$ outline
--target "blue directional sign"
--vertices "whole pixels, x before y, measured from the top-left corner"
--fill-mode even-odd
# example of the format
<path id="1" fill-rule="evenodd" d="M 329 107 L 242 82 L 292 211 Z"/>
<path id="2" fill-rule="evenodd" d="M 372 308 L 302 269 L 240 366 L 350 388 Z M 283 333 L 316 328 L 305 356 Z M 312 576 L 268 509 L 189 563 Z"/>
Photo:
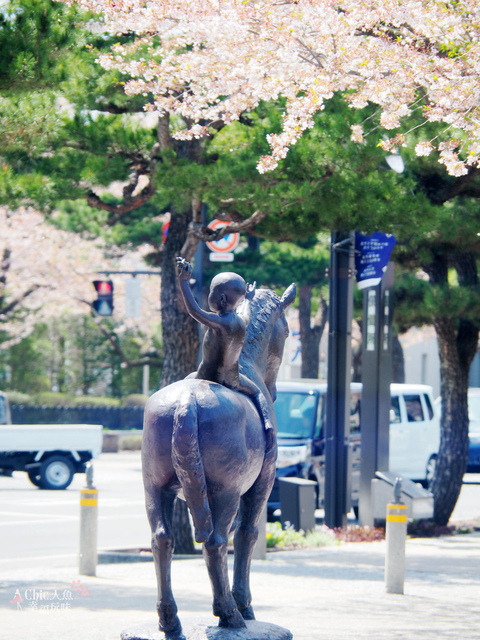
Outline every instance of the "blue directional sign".
<path id="1" fill-rule="evenodd" d="M 377 232 L 371 235 L 364 235 L 359 232 L 355 232 L 355 262 L 357 285 L 359 289 L 363 289 L 375 286 L 379 284 L 382 278 L 383 274 L 386 270 L 391 253 L 396 242 L 394 235 Z"/>

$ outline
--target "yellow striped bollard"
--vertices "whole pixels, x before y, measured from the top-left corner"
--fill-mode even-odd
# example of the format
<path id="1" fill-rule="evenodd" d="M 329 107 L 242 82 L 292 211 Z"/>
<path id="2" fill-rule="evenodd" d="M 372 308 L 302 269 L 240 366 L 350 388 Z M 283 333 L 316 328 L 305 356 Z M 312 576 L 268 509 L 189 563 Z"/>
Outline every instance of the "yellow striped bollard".
<path id="1" fill-rule="evenodd" d="M 90 486 L 80 490 L 80 542 L 79 565 L 79 571 L 80 575 L 84 575 L 95 576 L 97 563 L 97 531 L 98 509 L 98 490 Z"/>
<path id="2" fill-rule="evenodd" d="M 405 545 L 407 530 L 407 506 L 400 499 L 400 480 L 397 478 L 394 491 L 395 493 L 395 502 L 387 504 L 386 525 L 386 548 L 385 571 L 385 584 L 387 593 L 404 594 L 405 562 Z"/>

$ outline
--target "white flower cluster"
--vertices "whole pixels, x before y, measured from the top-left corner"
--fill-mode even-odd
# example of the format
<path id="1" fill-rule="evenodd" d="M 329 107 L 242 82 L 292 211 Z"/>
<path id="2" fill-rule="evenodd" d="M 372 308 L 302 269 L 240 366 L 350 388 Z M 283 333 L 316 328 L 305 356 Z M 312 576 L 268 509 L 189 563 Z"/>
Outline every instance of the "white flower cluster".
<path id="1" fill-rule="evenodd" d="M 31 332 L 36 324 L 62 314 L 87 314 L 91 311 L 85 301 L 93 301 L 96 295 L 92 282 L 99 277 L 97 271 L 109 269 L 116 270 L 146 269 L 141 257 L 152 248 L 145 246 L 114 259 L 105 257 L 105 244 L 100 240 L 85 240 L 78 234 L 60 230 L 45 222 L 43 216 L 32 209 L 20 209 L 13 212 L 0 207 L 0 261 L 4 258 L 6 250 L 9 256 L 5 284 L 0 283 L 0 298 L 4 295 L 6 305 L 18 299 L 21 303 L 18 308 L 29 311 L 21 324 L 6 317 L 0 317 L 0 326 L 9 333 L 12 341 L 16 342 Z M 159 311 L 160 281 L 158 276 L 142 277 L 142 317 L 124 321 L 125 327 L 138 328 L 147 338 L 158 326 L 160 316 Z M 126 276 L 111 276 L 114 281 L 115 319 L 120 320 L 124 314 Z"/>
<path id="2" fill-rule="evenodd" d="M 132 78 L 125 88 L 130 95 L 154 93 L 156 110 L 178 113 L 193 124 L 191 128 L 175 135 L 182 137 L 206 135 L 208 124 L 220 120 L 229 123 L 262 101 L 284 96 L 288 100 L 283 133 L 268 136 L 273 155 L 260 161 L 259 170 L 270 171 L 311 124 L 313 114 L 323 107 L 324 100 L 335 91 L 345 92 L 352 108 L 362 108 L 369 102 L 379 105 L 381 125 L 390 130 L 400 129 L 421 94 L 425 121 L 445 123 L 445 128 L 457 137 L 462 132 L 463 150 L 468 166 L 479 163 L 478 145 L 480 133 L 480 3 L 476 0 L 460 0 L 450 3 L 440 0 L 371 0 L 365 3 L 354 0 L 299 0 L 293 2 L 273 0 L 242 2 L 233 0 L 77 0 L 80 6 L 103 13 L 106 26 L 113 33 L 131 30 L 139 35 L 138 45 L 149 46 L 149 58 L 135 59 L 135 47 L 116 47 L 112 53 L 101 57 L 99 62 L 108 68 L 117 68 Z M 459 175 L 467 166 L 454 152 L 443 149 L 440 159 L 452 175 Z M 427 142 L 417 144 L 417 152 L 424 155 L 435 147 Z M 352 139 L 361 142 L 362 134 L 357 124 L 352 130 Z M 153 44 L 160 38 L 161 46 Z"/>

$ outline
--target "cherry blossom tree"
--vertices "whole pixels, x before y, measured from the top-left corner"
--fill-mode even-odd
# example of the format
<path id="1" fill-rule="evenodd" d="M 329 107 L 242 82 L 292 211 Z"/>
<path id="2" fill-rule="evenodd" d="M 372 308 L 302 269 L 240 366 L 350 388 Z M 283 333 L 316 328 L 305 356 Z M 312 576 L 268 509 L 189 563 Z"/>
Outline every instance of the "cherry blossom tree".
<path id="1" fill-rule="evenodd" d="M 84 239 L 78 234 L 60 230 L 45 222 L 41 214 L 32 209 L 20 209 L 13 212 L 2 207 L 0 211 L 0 227 L 2 231 L 0 239 L 0 328 L 10 336 L 2 345 L 2 349 L 31 333 L 37 323 L 68 314 L 86 314 L 96 294 L 91 282 L 100 277 L 96 272 L 108 268 L 115 270 L 132 270 L 146 267 L 142 261 L 142 254 L 150 250 L 147 244 L 135 251 L 112 256 L 106 255 L 107 247 L 103 241 Z M 122 275 L 111 275 L 114 285 L 115 310 L 113 318 L 120 324 L 116 332 L 134 328 L 148 340 L 158 328 L 159 318 L 158 301 L 160 284 L 158 277 L 143 278 L 142 315 L 138 318 L 124 319 L 126 277 Z"/>
<path id="2" fill-rule="evenodd" d="M 441 0 L 369 0 L 263 0 L 251 1 L 225 0 L 77 0 L 79 5 L 95 12 L 102 12 L 106 29 L 116 33 L 135 32 L 139 36 L 134 44 L 117 44 L 110 53 L 100 56 L 99 61 L 106 68 L 116 68 L 132 78 L 124 87 L 129 95 L 154 95 L 154 102 L 146 108 L 165 113 L 180 114 L 189 124 L 175 132 L 177 138 L 202 137 L 218 120 L 228 124 L 263 100 L 275 99 L 280 95 L 287 98 L 281 133 L 269 135 L 271 154 L 260 159 L 258 167 L 261 172 L 273 169 L 308 127 L 313 126 L 313 116 L 335 92 L 342 92 L 352 108 L 362 108 L 369 102 L 378 105 L 381 126 L 392 132 L 392 138 L 378 141 L 386 150 L 402 145 L 408 132 L 402 126 L 413 112 L 421 114 L 423 122 L 443 122 L 445 136 L 420 139 L 415 147 L 418 155 L 427 155 L 436 147 L 439 151 L 439 160 L 453 176 L 465 175 L 480 160 L 480 75 L 480 8 L 476 0 L 445 2 Z M 366 135 L 375 135 L 368 122 L 352 125 L 352 138 L 360 143 Z"/>
<path id="3" fill-rule="evenodd" d="M 206 136 L 220 124 L 230 124 L 262 102 L 282 97 L 286 100 L 281 131 L 267 134 L 271 154 L 259 158 L 258 168 L 261 173 L 273 170 L 295 142 L 314 124 L 314 117 L 334 94 L 341 94 L 352 110 L 376 104 L 376 113 L 359 122 L 357 117 L 351 117 L 351 139 L 360 144 L 373 138 L 386 151 L 408 145 L 414 139 L 416 156 L 428 156 L 434 150 L 450 175 L 458 177 L 454 186 L 442 176 L 442 181 L 452 187 L 451 197 L 471 191 L 479 171 L 480 149 L 479 86 L 480 8 L 476 0 L 441 1 L 437 0 L 270 0 L 184 0 L 78 0 L 78 4 L 102 15 L 103 27 L 116 34 L 137 33 L 136 43 L 114 45 L 111 52 L 98 57 L 105 69 L 117 69 L 132 79 L 125 84 L 126 94 L 145 98 L 147 110 L 158 111 L 164 119 L 170 117 L 173 138 L 195 140 Z M 461 486 L 466 450 L 468 427 L 466 396 L 468 366 L 478 338 L 478 323 L 467 321 L 468 344 L 461 339 L 466 319 L 460 318 L 460 332 L 455 336 L 455 320 L 447 328 L 441 313 L 437 322 L 444 359 L 442 393 L 448 411 L 442 422 L 442 446 L 436 484 L 436 520 L 447 521 Z M 449 258 L 444 258 L 440 274 L 424 265 L 433 285 L 441 284 L 448 275 Z M 449 358 L 445 349 L 459 342 L 463 347 Z M 465 279 L 463 262 L 459 282 L 475 286 L 475 278 Z M 429 193 L 429 187 L 420 180 L 420 190 L 412 202 L 419 201 L 421 192 Z M 448 497 L 439 485 L 453 487 Z M 460 424 L 454 424 L 457 413 L 461 417 Z M 439 251 L 433 246 L 434 258 Z"/>

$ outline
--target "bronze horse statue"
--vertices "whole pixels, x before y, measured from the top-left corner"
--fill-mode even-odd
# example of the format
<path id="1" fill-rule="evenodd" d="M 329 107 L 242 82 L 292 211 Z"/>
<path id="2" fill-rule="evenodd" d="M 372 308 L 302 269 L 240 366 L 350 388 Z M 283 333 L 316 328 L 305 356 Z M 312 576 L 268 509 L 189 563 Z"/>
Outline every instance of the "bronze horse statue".
<path id="1" fill-rule="evenodd" d="M 213 591 L 213 614 L 219 617 L 219 626 L 239 629 L 246 626 L 245 620 L 254 620 L 249 582 L 251 557 L 258 534 L 258 523 L 269 496 L 275 478 L 276 446 L 266 447 L 266 434 L 261 417 L 251 398 L 220 384 L 193 378 L 188 378 L 172 384 L 155 393 L 148 401 L 145 410 L 142 452 L 142 461 L 147 513 L 152 532 L 152 546 L 158 585 L 158 603 L 159 627 L 169 640 L 180 640 L 184 637 L 171 587 L 171 564 L 173 552 L 172 523 L 174 505 L 178 496 L 185 499 L 192 513 L 206 503 L 212 531 L 197 532 L 197 539 L 205 539 L 203 551 Z M 284 310 L 295 300 L 295 285 L 290 285 L 281 298 L 271 290 L 257 289 L 251 303 L 251 317 L 239 362 L 241 371 L 261 389 L 268 401 L 271 416 L 274 422 L 273 403 L 276 397 L 275 384 L 288 331 Z M 227 568 L 227 547 L 229 535 L 235 520 L 233 589 L 230 589 Z"/>

